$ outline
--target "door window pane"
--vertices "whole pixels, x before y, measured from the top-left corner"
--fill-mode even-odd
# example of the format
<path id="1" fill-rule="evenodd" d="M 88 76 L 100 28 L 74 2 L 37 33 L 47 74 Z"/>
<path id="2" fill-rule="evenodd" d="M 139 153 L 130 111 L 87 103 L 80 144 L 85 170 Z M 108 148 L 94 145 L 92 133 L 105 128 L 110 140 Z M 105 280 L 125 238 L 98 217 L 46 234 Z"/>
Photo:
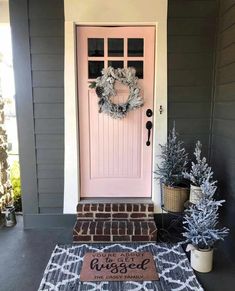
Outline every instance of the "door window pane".
<path id="1" fill-rule="evenodd" d="M 123 68 L 123 61 L 114 61 L 110 60 L 109 62 L 108 60 L 108 66 L 110 66 L 114 68 L 115 69 L 119 68 Z"/>
<path id="2" fill-rule="evenodd" d="M 91 57 L 100 57 L 104 56 L 104 39 L 102 38 L 88 38 L 88 56 Z"/>
<path id="3" fill-rule="evenodd" d="M 91 79 L 97 78 L 97 77 L 101 75 L 101 72 L 104 67 L 104 62 L 102 61 L 88 61 L 88 78 Z"/>
<path id="4" fill-rule="evenodd" d="M 124 40 L 121 38 L 108 38 L 108 56 L 123 56 L 124 54 Z"/>
<path id="5" fill-rule="evenodd" d="M 128 56 L 137 56 L 142 57 L 144 54 L 144 39 L 142 38 L 129 38 L 128 41 Z"/>
<path id="6" fill-rule="evenodd" d="M 139 79 L 143 79 L 143 61 L 128 61 L 128 67 L 134 67 L 136 70 L 136 75 Z"/>

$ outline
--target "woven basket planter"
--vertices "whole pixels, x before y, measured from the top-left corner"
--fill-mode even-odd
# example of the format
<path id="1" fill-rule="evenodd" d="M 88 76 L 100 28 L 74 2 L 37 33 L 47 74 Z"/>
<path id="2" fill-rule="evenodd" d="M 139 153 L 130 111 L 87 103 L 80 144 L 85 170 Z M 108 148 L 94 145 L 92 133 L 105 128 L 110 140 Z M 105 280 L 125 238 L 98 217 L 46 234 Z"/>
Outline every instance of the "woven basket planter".
<path id="1" fill-rule="evenodd" d="M 165 186 L 164 184 L 164 207 L 167 211 L 176 212 L 183 212 L 184 210 L 184 203 L 188 200 L 189 196 L 189 190 L 188 188 L 178 187 L 173 187 Z"/>

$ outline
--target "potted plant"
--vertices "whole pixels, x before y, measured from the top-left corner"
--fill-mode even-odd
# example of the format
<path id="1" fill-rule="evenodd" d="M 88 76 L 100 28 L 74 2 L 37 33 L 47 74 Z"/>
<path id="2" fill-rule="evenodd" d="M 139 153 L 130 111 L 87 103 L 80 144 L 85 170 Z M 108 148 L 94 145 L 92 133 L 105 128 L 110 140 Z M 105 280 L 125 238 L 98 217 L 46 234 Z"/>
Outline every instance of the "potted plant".
<path id="1" fill-rule="evenodd" d="M 183 173 L 186 169 L 186 167 L 188 160 L 188 156 L 183 146 L 183 142 L 179 140 L 174 126 L 172 130 L 170 130 L 167 141 L 166 145 L 160 145 L 161 149 L 161 163 L 157 167 L 155 173 L 160 180 L 163 185 L 163 199 L 164 207 L 167 211 L 178 212 L 182 212 L 184 209 L 184 204 L 188 199 L 189 192 L 187 187 L 183 183 L 184 179 L 183 177 Z"/>
<path id="2" fill-rule="evenodd" d="M 184 178 L 189 180 L 190 182 L 190 195 L 189 202 L 195 204 L 199 201 L 202 196 L 202 191 L 201 186 L 206 179 L 211 180 L 213 175 L 213 173 L 207 163 L 205 157 L 201 158 L 201 153 L 202 145 L 200 141 L 197 141 L 195 148 L 194 155 L 196 159 L 196 163 L 195 164 L 192 160 L 191 164 L 191 168 L 189 174 L 188 172 L 184 172 L 183 174 Z"/>
<path id="3" fill-rule="evenodd" d="M 183 223 L 185 231 L 182 236 L 186 237 L 186 242 L 189 243 L 186 250 L 191 252 L 190 256 L 191 264 L 193 269 L 199 272 L 206 273 L 212 271 L 213 257 L 213 252 L 215 243 L 220 240 L 223 240 L 228 233 L 230 229 L 224 227 L 220 228 L 217 227 L 218 221 L 218 210 L 224 201 L 225 200 L 216 201 L 213 197 L 217 187 L 211 182 L 207 179 L 201 186 L 203 197 L 199 200 L 197 204 L 191 204 L 189 208 L 185 212 L 184 220 Z"/>

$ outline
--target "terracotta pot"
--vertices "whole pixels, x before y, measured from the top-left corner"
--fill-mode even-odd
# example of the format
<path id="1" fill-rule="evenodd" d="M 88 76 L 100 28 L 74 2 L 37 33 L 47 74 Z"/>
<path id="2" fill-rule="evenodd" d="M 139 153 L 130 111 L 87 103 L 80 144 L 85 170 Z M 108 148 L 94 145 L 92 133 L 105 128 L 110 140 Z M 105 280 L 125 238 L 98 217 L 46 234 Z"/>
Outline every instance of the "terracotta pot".
<path id="1" fill-rule="evenodd" d="M 178 187 L 172 187 L 164 185 L 164 207 L 167 211 L 176 212 L 183 212 L 184 210 L 184 204 L 188 199 L 189 194 L 189 190 L 188 188 Z"/>
<path id="2" fill-rule="evenodd" d="M 192 185 L 190 185 L 190 195 L 189 202 L 193 204 L 197 204 L 198 202 L 201 198 L 203 194 L 202 195 L 202 191 L 200 187 Z"/>
<path id="3" fill-rule="evenodd" d="M 207 273 L 211 271 L 212 270 L 213 260 L 213 249 L 203 250 L 198 249 L 194 249 L 192 250 L 191 251 L 191 265 L 193 269 L 199 272 L 203 273 Z"/>

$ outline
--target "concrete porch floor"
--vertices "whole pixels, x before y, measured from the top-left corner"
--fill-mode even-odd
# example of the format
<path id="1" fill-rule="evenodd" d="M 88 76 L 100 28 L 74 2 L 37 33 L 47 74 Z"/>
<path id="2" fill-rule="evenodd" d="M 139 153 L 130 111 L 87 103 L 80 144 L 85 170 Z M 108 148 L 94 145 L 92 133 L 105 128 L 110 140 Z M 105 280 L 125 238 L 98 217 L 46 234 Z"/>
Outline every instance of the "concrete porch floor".
<path id="1" fill-rule="evenodd" d="M 0 291 L 36 291 L 38 288 L 45 268 L 52 252 L 56 244 L 67 244 L 72 242 L 72 229 L 47 229 L 41 230 L 37 229 L 31 230 L 23 230 L 23 220 L 21 216 L 17 216 L 17 225 L 13 228 L 8 228 L 0 229 Z M 214 271 L 208 274 L 196 274 L 205 291 L 230 291 L 234 290 L 235 282 L 235 262 L 232 262 L 224 253 L 222 248 L 224 244 L 220 244 L 220 248 L 215 252 Z"/>

